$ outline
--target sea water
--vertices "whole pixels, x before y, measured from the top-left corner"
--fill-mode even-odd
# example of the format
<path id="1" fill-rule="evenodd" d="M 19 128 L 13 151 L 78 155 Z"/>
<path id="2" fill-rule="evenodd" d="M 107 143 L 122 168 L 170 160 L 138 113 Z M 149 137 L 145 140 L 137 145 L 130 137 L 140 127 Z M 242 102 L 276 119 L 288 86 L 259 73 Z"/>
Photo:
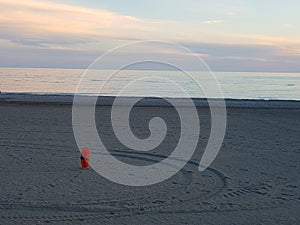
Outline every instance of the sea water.
<path id="1" fill-rule="evenodd" d="M 193 71 L 193 79 L 180 71 L 161 71 L 139 70 L 131 70 L 119 72 L 111 70 L 101 70 L 88 71 L 89 75 L 89 80 L 85 82 L 84 89 L 77 90 L 78 83 L 87 71 L 82 69 L 62 69 L 44 68 L 40 69 L 36 68 L 0 68 L 0 91 L 3 93 L 23 93 L 56 94 L 72 94 L 77 91 L 83 94 L 88 93 L 92 93 L 96 95 L 107 95 L 112 96 L 122 94 L 122 89 L 127 88 L 126 95 L 135 96 L 143 96 L 147 95 L 146 89 L 152 88 L 167 97 L 183 97 L 182 90 L 186 91 L 190 97 L 197 98 L 201 98 L 206 97 L 197 84 L 201 86 L 209 87 L 212 82 L 217 82 L 225 98 L 240 99 L 263 99 L 296 100 L 300 100 L 300 73 L 271 73 L 249 72 L 214 72 L 214 76 L 211 72 L 197 72 Z M 181 88 L 171 88 L 169 80 L 178 84 Z M 134 82 L 138 82 L 131 90 L 130 85 Z M 211 97 L 221 97 L 219 96 L 208 96 Z M 111 79 L 107 80 L 110 75 Z"/>

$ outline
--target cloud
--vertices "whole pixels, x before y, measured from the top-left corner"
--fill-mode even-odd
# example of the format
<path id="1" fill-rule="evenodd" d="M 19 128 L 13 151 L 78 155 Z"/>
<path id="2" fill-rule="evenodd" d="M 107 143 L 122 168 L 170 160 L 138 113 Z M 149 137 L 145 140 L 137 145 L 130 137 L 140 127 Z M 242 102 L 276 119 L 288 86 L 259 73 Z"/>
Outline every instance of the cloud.
<path id="1" fill-rule="evenodd" d="M 272 43 L 283 45 L 292 44 L 295 42 L 300 43 L 299 39 L 295 40 L 288 38 L 265 36 L 254 34 L 235 34 L 231 31 L 227 33 L 225 20 L 220 19 L 192 21 L 181 21 L 167 20 L 147 19 L 124 15 L 105 10 L 87 8 L 66 4 L 43 1 L 31 0 L 26 1 L 10 0 L 0 0 L 0 38 L 9 40 L 20 44 L 36 46 L 63 47 L 68 47 L 73 48 L 75 44 L 83 47 L 83 43 L 93 43 L 101 41 L 104 39 L 115 40 L 137 40 L 154 39 L 178 42 L 186 41 L 191 42 L 206 42 L 243 44 L 247 43 L 256 44 L 263 44 Z M 218 24 L 224 24 L 221 29 L 214 27 Z"/>
<path id="2" fill-rule="evenodd" d="M 300 45 L 300 39 L 298 38 L 289 38 L 277 36 L 271 36 L 255 34 L 235 34 L 239 37 L 247 40 L 251 40 L 258 44 L 271 45 Z"/>
<path id="3" fill-rule="evenodd" d="M 192 37 L 195 39 L 197 34 L 201 27 L 195 29 L 194 23 L 188 25 L 184 22 L 168 20 L 144 19 L 126 15 L 121 15 L 117 13 L 99 9 L 93 9 L 65 4 L 51 2 L 32 0 L 25 1 L 11 0 L 0 0 L 0 38 L 9 40 L 20 44 L 36 46 L 48 46 L 52 47 L 61 45 L 73 47 L 73 44 L 97 42 L 99 39 L 122 40 L 134 40 L 157 39 L 173 41 L 188 39 Z M 190 32 L 194 28 L 193 34 Z M 198 25 L 202 22 L 196 22 Z"/>
<path id="4" fill-rule="evenodd" d="M 224 23 L 224 20 L 205 20 L 207 21 L 202 21 L 202 23 L 207 24 L 220 24 Z"/>
<path id="5" fill-rule="evenodd" d="M 300 70 L 300 55 L 288 55 L 282 57 L 280 48 L 273 46 L 240 45 L 222 44 L 192 43 L 180 43 L 184 46 L 192 50 L 197 56 L 202 58 L 210 67 L 214 71 L 247 71 L 299 72 Z M 77 49 L 57 48 L 53 49 L 46 47 L 27 46 L 10 42 L 6 40 L 0 40 L 1 51 L 0 60 L 0 66 L 17 67 L 48 67 L 71 68 L 86 68 L 100 55 L 105 52 L 98 49 L 88 51 Z M 122 63 L 125 60 L 130 59 L 132 62 L 140 60 L 144 54 L 155 59 L 162 57 L 169 58 L 183 62 L 190 71 L 200 67 L 189 62 L 191 55 L 183 51 L 174 51 L 174 49 L 169 49 L 163 48 L 163 51 L 157 47 L 149 45 L 138 49 L 132 53 L 124 52 L 124 54 L 114 55 L 110 58 L 106 64 L 106 69 L 116 69 L 114 66 L 116 62 Z M 142 67 L 146 65 L 142 65 L 137 69 L 149 69 Z M 155 65 L 151 65 L 151 69 L 156 68 Z"/>
<path id="6" fill-rule="evenodd" d="M 143 40 L 156 39 L 181 43 L 195 51 L 198 56 L 202 57 L 219 70 L 229 70 L 236 67 L 235 62 L 240 69 L 247 68 L 247 61 L 250 65 L 257 63 L 262 68 L 273 68 L 270 64 L 275 63 L 277 68 L 281 63 L 285 69 L 291 64 L 293 69 L 298 68 L 295 62 L 299 60 L 300 50 L 300 39 L 290 37 L 255 34 L 236 33 L 230 27 L 230 33 L 226 28 L 232 20 L 226 19 L 180 21 L 138 18 L 105 10 L 87 8 L 66 4 L 34 0 L 23 1 L 13 0 L 0 0 L 0 48 L 2 53 L 0 66 L 13 65 L 31 66 L 36 64 L 63 67 L 85 67 L 96 57 L 115 46 L 131 40 Z M 128 53 L 123 55 L 136 59 L 145 52 L 153 54 L 163 54 L 183 60 L 187 58 L 186 53 L 163 50 L 147 46 L 135 50 L 135 56 Z M 221 9 L 225 12 L 237 12 L 232 9 L 225 10 Z M 285 24 L 284 27 L 289 28 L 292 24 Z M 282 58 L 287 59 L 284 63 Z"/>
<path id="7" fill-rule="evenodd" d="M 205 54 L 216 57 L 257 57 L 259 58 L 263 56 L 270 55 L 274 55 L 278 52 L 278 48 L 266 45 L 262 45 L 240 44 L 224 44 L 218 43 L 220 44 L 214 43 L 183 43 L 183 45 L 187 47 L 193 51 L 193 52 Z"/>
<path id="8" fill-rule="evenodd" d="M 119 15 L 118 14 L 102 10 L 87 9 L 70 5 L 46 2 L 32 1 L 0 0 L 1 7 L 0 10 L 0 30 L 1 38 L 4 38 L 21 43 L 21 40 L 30 40 L 23 43 L 28 44 L 32 44 L 36 43 L 40 44 L 42 40 L 47 44 L 63 42 L 63 44 L 81 41 L 91 41 L 96 39 L 99 37 L 107 37 L 114 36 L 119 39 L 124 33 L 123 31 L 135 33 L 143 31 L 143 26 L 140 24 L 139 19 L 129 16 Z"/>
<path id="9" fill-rule="evenodd" d="M 285 72 L 300 72 L 300 63 L 299 65 L 300 57 L 300 51 L 298 51 L 298 54 L 290 54 L 297 50 L 293 49 L 289 53 L 287 49 L 277 45 L 267 45 L 245 44 L 239 44 L 193 43 L 180 43 L 184 46 L 190 49 L 197 54 L 198 54 L 208 63 L 212 70 L 219 71 L 262 71 Z"/>
<path id="10" fill-rule="evenodd" d="M 229 16 L 233 16 L 237 15 L 237 12 L 233 11 L 229 11 L 225 14 Z"/>
<path id="11" fill-rule="evenodd" d="M 294 29 L 296 27 L 294 25 L 289 23 L 285 23 L 284 25 L 283 23 L 283 27 L 290 29 Z"/>

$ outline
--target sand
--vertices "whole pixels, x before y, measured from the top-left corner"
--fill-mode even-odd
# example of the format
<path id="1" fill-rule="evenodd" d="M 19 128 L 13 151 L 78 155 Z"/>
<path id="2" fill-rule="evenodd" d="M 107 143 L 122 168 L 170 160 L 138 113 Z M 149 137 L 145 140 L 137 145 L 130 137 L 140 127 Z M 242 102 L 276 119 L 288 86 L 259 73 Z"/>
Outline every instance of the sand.
<path id="1" fill-rule="evenodd" d="M 211 166 L 205 172 L 198 172 L 197 167 L 208 138 L 210 127 L 209 108 L 199 108 L 201 123 L 201 138 L 195 154 L 185 167 L 176 175 L 161 183 L 146 187 L 130 187 L 116 184 L 104 178 L 91 169 L 81 170 L 79 160 L 79 153 L 72 131 L 71 106 L 50 104 L 16 104 L 1 102 L 0 107 L 0 145 L 1 149 L 0 168 L 1 179 L 0 224 L 177 224 L 300 224 L 300 109 L 287 109 L 229 108 L 227 131 L 221 151 Z M 124 162 L 143 165 L 159 161 L 170 154 L 178 138 L 180 130 L 176 112 L 169 107 L 137 107 L 132 112 L 136 120 L 132 122 L 132 129 L 140 138 L 147 137 L 148 131 L 145 127 L 149 118 L 158 114 L 165 118 L 169 126 L 166 140 L 156 149 L 146 154 L 131 151 L 122 145 L 114 138 L 109 121 L 110 106 L 97 107 L 97 123 L 101 130 L 100 134 L 113 155 Z"/>

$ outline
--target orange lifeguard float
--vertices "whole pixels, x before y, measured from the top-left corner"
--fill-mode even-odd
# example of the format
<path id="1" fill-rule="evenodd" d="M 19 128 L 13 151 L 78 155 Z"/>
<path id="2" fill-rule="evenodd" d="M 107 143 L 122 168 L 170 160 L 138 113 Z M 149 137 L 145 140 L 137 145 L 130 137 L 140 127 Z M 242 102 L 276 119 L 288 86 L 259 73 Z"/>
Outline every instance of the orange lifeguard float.
<path id="1" fill-rule="evenodd" d="M 80 156 L 81 166 L 84 170 L 85 169 L 89 168 L 90 152 L 90 149 L 88 148 L 83 148 L 81 152 L 81 158 Z"/>

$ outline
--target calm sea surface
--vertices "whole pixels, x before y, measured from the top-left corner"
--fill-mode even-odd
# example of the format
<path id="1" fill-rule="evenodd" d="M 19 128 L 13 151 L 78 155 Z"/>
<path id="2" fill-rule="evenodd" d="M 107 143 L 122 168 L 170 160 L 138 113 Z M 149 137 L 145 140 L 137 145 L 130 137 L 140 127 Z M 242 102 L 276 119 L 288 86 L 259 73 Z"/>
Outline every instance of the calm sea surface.
<path id="1" fill-rule="evenodd" d="M 130 70 L 117 73 L 107 82 L 105 82 L 108 77 L 114 71 L 99 71 L 95 70 L 89 72 L 89 79 L 85 84 L 84 89 L 79 90 L 80 93 L 97 93 L 97 89 L 102 88 L 100 95 L 118 95 L 122 89 L 126 88 L 126 95 L 135 96 L 143 96 L 147 95 L 149 89 L 157 90 L 161 94 L 168 97 L 183 97 L 182 90 L 192 97 L 205 97 L 196 82 L 181 72 L 177 71 L 154 71 Z M 214 72 L 225 98 L 244 99 L 272 99 L 295 100 L 300 100 L 300 73 L 270 73 L 248 72 Z M 76 88 L 81 78 L 86 70 L 72 69 L 44 69 L 22 68 L 0 68 L 0 92 L 52 93 L 67 94 L 76 92 Z M 199 72 L 194 75 L 194 78 L 199 84 L 209 88 L 214 81 L 212 75 L 207 72 Z M 211 79 L 207 79 L 208 73 Z M 172 84 L 176 83 L 175 88 Z M 218 96 L 209 96 L 212 97 L 220 97 Z"/>

